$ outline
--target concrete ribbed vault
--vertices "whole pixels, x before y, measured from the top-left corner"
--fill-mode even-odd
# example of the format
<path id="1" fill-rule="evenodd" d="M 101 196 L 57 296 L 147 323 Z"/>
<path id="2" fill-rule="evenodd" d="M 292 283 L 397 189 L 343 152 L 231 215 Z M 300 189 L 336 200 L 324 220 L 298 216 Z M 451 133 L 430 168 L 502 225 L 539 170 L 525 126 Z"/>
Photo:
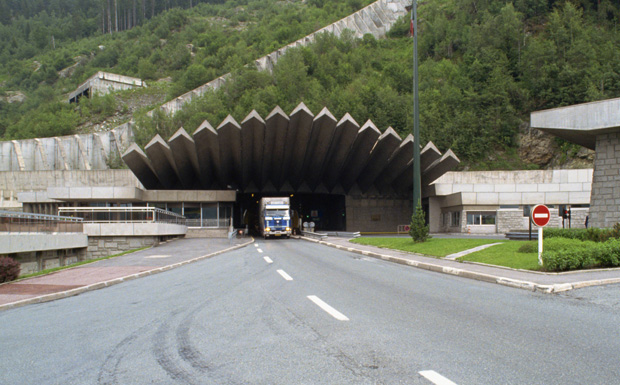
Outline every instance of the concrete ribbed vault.
<path id="1" fill-rule="evenodd" d="M 216 129 L 206 120 L 191 136 L 181 127 L 167 142 L 157 134 L 142 151 L 135 143 L 122 155 L 123 160 L 147 189 L 233 189 L 247 193 L 306 193 L 363 194 L 387 196 L 408 196 L 412 188 L 414 138 L 410 135 L 403 139 L 390 127 L 382 133 L 370 120 L 360 126 L 348 113 L 338 121 L 326 107 L 316 116 L 302 103 L 287 116 L 278 106 L 264 119 L 254 110 L 240 124 L 230 115 Z M 426 186 L 457 165 L 459 160 L 450 149 L 443 155 L 430 141 L 421 151 L 422 187 Z"/>

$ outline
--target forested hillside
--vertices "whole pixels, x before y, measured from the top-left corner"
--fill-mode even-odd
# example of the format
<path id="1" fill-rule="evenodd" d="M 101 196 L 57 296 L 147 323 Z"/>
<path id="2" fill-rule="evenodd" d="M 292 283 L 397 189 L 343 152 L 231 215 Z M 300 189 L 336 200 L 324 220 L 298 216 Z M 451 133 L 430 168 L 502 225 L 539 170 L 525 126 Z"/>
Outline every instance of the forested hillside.
<path id="1" fill-rule="evenodd" d="M 264 117 L 278 104 L 288 113 L 302 101 L 316 114 L 325 105 L 339 118 L 348 111 L 360 124 L 370 118 L 382 130 L 392 125 L 403 137 L 412 130 L 412 46 L 408 18 L 403 18 L 384 39 L 324 36 L 311 46 L 291 50 L 278 63 L 272 75 L 243 65 L 358 9 L 372 1 L 297 1 L 239 0 L 216 4 L 193 4 L 193 8 L 166 10 L 128 31 L 108 33 L 106 7 L 93 11 L 89 38 L 65 41 L 61 47 L 34 48 L 37 54 L 30 57 L 11 52 L 6 43 L 0 51 L 0 90 L 26 92 L 24 103 L 0 103 L 0 133 L 9 138 L 72 133 L 84 120 L 99 119 L 123 109 L 125 98 L 144 98 L 155 93 L 169 99 L 229 71 L 234 77 L 223 88 L 191 103 L 173 118 L 159 114 L 149 119 L 144 108 L 133 113 L 138 125 L 138 141 L 143 145 L 157 132 L 167 138 L 182 125 L 190 133 L 205 119 L 217 126 L 229 113 L 240 121 L 254 108 Z M 548 160 L 534 161 L 519 156 L 520 133 L 527 129 L 530 111 L 620 96 L 620 5 L 612 0 L 540 0 L 429 0 L 419 3 L 420 106 L 422 143 L 431 140 L 443 151 L 451 147 L 467 167 L 478 169 L 546 167 Z M 152 81 L 148 91 L 121 93 L 114 97 L 96 98 L 78 107 L 58 102 L 59 98 L 99 68 Z M 549 152 L 561 152 L 565 158 L 575 155 L 580 148 L 555 140 Z M 76 55 L 83 55 L 83 63 L 67 78 L 58 77 L 57 71 L 72 64 Z M 15 24 L 6 24 L 1 31 L 15 31 Z M 171 83 L 153 81 L 170 75 Z"/>
<path id="2" fill-rule="evenodd" d="M 229 1 L 167 0 L 54 0 L 0 0 L 3 18 L 0 27 L 0 136 L 7 139 L 74 134 L 80 127 L 94 120 L 101 121 L 112 115 L 124 114 L 131 98 L 144 99 L 143 107 L 147 109 L 187 91 L 216 77 L 241 67 L 259 57 L 352 13 L 369 4 L 372 0 L 316 0 L 312 1 L 236 0 Z M 119 97 L 96 98 L 78 107 L 64 103 L 64 96 L 99 70 L 143 78 L 151 86 L 148 90 Z M 116 26 L 117 14 L 119 22 L 118 33 Z M 132 12 L 135 3 L 137 13 Z M 150 12 L 140 13 L 146 8 Z"/>
<path id="3" fill-rule="evenodd" d="M 523 0 L 514 2 L 462 0 L 425 1 L 419 6 L 420 24 L 420 106 L 422 143 L 431 140 L 443 151 L 451 147 L 468 167 L 477 169 L 500 168 L 534 168 L 542 166 L 518 155 L 520 129 L 527 128 L 531 111 L 620 96 L 620 36 L 617 26 L 620 14 L 618 6 L 609 1 L 586 2 Z M 223 89 L 206 96 L 171 119 L 160 114 L 153 119 L 141 118 L 140 123 L 145 135 L 139 137 L 143 144 L 157 132 L 168 138 L 180 126 L 192 131 L 205 119 L 218 125 L 229 112 L 239 120 L 254 108 L 264 117 L 276 104 L 289 112 L 302 100 L 316 113 L 325 105 L 339 117 L 348 111 L 358 120 L 372 119 L 382 131 L 391 125 L 403 136 L 412 131 L 412 46 L 408 19 L 404 18 L 391 32 L 388 39 L 378 41 L 369 36 L 359 41 L 346 36 L 338 39 L 327 35 L 312 46 L 294 50 L 280 61 L 272 75 L 247 69 L 236 72 L 234 80 Z M 573 156 L 580 150 L 578 146 L 555 140 L 546 152 L 560 151 L 563 159 Z"/>

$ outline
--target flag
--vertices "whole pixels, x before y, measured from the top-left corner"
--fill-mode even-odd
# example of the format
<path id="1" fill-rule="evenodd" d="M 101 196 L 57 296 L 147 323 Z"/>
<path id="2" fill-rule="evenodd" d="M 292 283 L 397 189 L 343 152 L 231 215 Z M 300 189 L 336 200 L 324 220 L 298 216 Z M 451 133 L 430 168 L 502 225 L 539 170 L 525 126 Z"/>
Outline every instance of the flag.
<path id="1" fill-rule="evenodd" d="M 413 38 L 414 34 L 414 21 L 415 20 L 411 19 L 410 26 L 410 34 Z"/>

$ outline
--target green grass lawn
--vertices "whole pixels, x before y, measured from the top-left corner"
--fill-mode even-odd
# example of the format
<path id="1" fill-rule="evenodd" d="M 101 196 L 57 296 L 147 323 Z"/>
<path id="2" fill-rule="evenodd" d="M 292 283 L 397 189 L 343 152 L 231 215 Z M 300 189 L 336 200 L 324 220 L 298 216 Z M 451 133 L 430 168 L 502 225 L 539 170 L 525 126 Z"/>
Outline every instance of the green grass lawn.
<path id="1" fill-rule="evenodd" d="M 368 245 L 428 255 L 438 257 L 442 257 L 479 246 L 498 242 L 497 240 L 475 239 L 441 238 L 432 238 L 425 242 L 421 243 L 414 243 L 411 238 L 379 237 L 362 237 L 350 241 L 351 242 L 364 245 Z"/>
<path id="2" fill-rule="evenodd" d="M 507 241 L 500 245 L 496 245 L 480 251 L 472 253 L 458 259 L 460 261 L 470 261 L 519 269 L 534 270 L 541 270 L 538 261 L 538 252 L 524 253 L 517 252 L 519 248 L 524 245 L 524 241 Z"/>

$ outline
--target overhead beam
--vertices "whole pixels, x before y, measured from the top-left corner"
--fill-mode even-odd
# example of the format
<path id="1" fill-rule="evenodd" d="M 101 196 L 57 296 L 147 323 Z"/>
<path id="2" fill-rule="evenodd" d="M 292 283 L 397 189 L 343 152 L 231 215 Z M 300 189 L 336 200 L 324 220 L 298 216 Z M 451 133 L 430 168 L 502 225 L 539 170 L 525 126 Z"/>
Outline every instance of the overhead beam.
<path id="1" fill-rule="evenodd" d="M 163 186 L 168 189 L 172 189 L 180 186 L 180 180 L 173 157 L 171 150 L 169 146 L 162 137 L 158 133 L 145 147 L 145 151 L 150 160 L 154 170 Z"/>
<path id="2" fill-rule="evenodd" d="M 177 169 L 179 177 L 184 188 L 188 189 L 198 187 L 199 183 L 198 184 L 200 172 L 194 140 L 191 137 L 183 128 L 180 128 L 168 141 Z"/>
<path id="3" fill-rule="evenodd" d="M 137 144 L 132 143 L 122 156 L 122 158 L 125 163 L 146 189 L 160 189 L 162 186 L 146 154 L 141 150 Z"/>

